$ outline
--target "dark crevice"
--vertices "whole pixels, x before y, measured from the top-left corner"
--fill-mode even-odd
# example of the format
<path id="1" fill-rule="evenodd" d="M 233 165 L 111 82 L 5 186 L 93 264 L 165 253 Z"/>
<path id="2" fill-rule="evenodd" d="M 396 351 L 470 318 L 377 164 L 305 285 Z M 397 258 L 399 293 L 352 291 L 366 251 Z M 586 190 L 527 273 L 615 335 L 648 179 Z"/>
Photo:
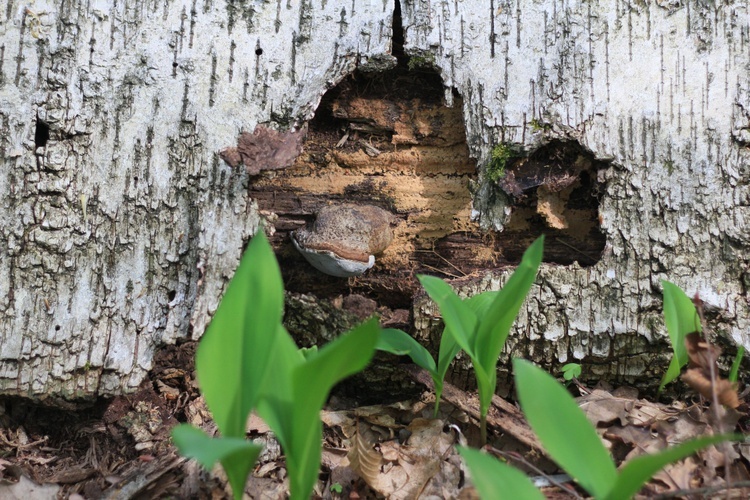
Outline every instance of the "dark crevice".
<path id="1" fill-rule="evenodd" d="M 399 0 L 396 0 L 393 16 L 392 27 L 392 42 L 391 53 L 397 60 L 399 66 L 407 67 L 407 58 L 404 51 L 405 36 L 404 35 L 401 7 Z"/>
<path id="2" fill-rule="evenodd" d="M 36 148 L 46 147 L 48 141 L 50 137 L 50 129 L 48 124 L 37 115 L 36 122 L 35 134 L 34 139 Z"/>
<path id="3" fill-rule="evenodd" d="M 541 234 L 546 234 L 544 261 L 568 266 L 576 261 L 585 268 L 599 262 L 607 237 L 601 232 L 599 216 L 599 204 L 603 189 L 597 178 L 597 171 L 606 167 L 609 163 L 597 159 L 577 142 L 555 140 L 525 155 L 508 160 L 506 169 L 496 184 L 511 198 L 512 208 L 511 216 L 503 235 L 503 253 L 509 261 L 518 261 L 527 247 Z"/>

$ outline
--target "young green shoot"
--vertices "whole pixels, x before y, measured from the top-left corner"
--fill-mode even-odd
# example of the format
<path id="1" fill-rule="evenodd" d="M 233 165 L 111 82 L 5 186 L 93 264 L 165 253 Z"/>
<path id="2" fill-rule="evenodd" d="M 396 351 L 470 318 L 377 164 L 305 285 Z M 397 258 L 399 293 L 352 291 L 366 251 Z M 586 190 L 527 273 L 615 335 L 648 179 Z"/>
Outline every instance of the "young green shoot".
<path id="1" fill-rule="evenodd" d="M 470 472 L 472 481 L 479 494 L 481 499 L 503 499 L 545 500 L 545 496 L 540 492 L 523 472 L 484 453 L 470 448 L 458 447 L 458 451 L 465 462 Z"/>
<path id="2" fill-rule="evenodd" d="M 700 333 L 702 329 L 700 319 L 692 300 L 677 286 L 670 282 L 662 280 L 664 300 L 663 306 L 665 322 L 674 354 L 659 386 L 659 393 L 669 383 L 679 377 L 681 369 L 688 363 L 688 356 L 684 338 L 689 334 L 695 332 Z"/>
<path id="3" fill-rule="evenodd" d="M 450 286 L 438 278 L 427 276 L 419 276 L 420 281 L 430 297 L 438 304 L 446 326 L 443 337 L 448 333 L 459 347 L 470 357 L 477 381 L 480 404 L 480 430 L 482 443 L 486 443 L 486 418 L 497 383 L 497 362 L 510 330 L 535 279 L 542 259 L 544 239 L 542 235 L 525 252 L 518 267 L 501 290 L 493 294 L 464 301 L 458 297 Z"/>
<path id="4" fill-rule="evenodd" d="M 418 277 L 432 299 L 437 303 L 444 318 L 445 326 L 441 339 L 436 363 L 429 351 L 405 332 L 395 329 L 383 329 L 376 349 L 398 355 L 408 355 L 416 365 L 426 370 L 431 376 L 435 389 L 435 405 L 434 416 L 437 417 L 446 374 L 451 363 L 462 348 L 470 355 L 476 372 L 478 364 L 473 360 L 483 360 L 477 376 L 480 389 L 482 439 L 486 441 L 486 416 L 496 384 L 495 369 L 498 357 L 525 297 L 536 276 L 543 250 L 543 237 L 539 237 L 525 253 L 519 266 L 502 291 L 487 291 L 464 300 L 457 297 L 449 285 L 437 278 L 426 276 Z M 480 357 L 480 352 L 489 348 L 491 352 Z M 459 337 L 464 342 L 468 349 L 459 343 Z M 461 330 L 457 335 L 452 332 L 456 328 Z"/>
<path id="5" fill-rule="evenodd" d="M 247 477 L 262 448 L 245 440 L 245 424 L 254 407 L 274 432 L 282 445 L 287 461 L 291 499 L 308 499 L 315 483 L 320 465 L 322 444 L 322 425 L 319 414 L 333 385 L 346 377 L 363 369 L 371 359 L 380 332 L 376 320 L 370 320 L 320 349 L 298 349 L 282 324 L 283 288 L 279 266 L 264 235 L 261 230 L 251 241 L 208 329 L 202 338 L 196 354 L 196 373 L 203 395 L 221 434 L 219 438 L 210 438 L 200 430 L 188 425 L 180 425 L 173 430 L 172 437 L 181 453 L 209 469 L 218 461 L 225 469 L 235 498 L 241 498 Z"/>
<path id="6" fill-rule="evenodd" d="M 655 454 L 643 455 L 630 460 L 618 471 L 606 448 L 601 441 L 594 427 L 565 388 L 546 372 L 526 360 L 514 359 L 513 364 L 517 394 L 524 415 L 551 458 L 583 488 L 596 499 L 611 500 L 624 500 L 633 497 L 653 475 L 666 465 L 682 459 L 709 445 L 736 438 L 731 435 L 712 435 L 688 441 Z"/>
<path id="7" fill-rule="evenodd" d="M 581 376 L 581 366 L 577 363 L 569 363 L 562 366 L 562 374 L 564 379 L 568 381 L 572 380 Z"/>
<path id="8" fill-rule="evenodd" d="M 744 358 L 745 350 L 744 346 L 740 346 L 734 360 L 729 373 L 728 380 L 733 384 L 737 382 L 739 373 L 739 369 L 743 358 Z"/>

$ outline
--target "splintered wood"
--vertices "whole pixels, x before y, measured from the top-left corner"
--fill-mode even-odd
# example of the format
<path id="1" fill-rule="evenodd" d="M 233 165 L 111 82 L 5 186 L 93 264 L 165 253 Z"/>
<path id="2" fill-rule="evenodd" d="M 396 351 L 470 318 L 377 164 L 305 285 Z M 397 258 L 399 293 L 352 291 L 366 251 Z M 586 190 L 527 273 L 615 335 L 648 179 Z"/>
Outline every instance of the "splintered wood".
<path id="1" fill-rule="evenodd" d="M 476 162 L 470 158 L 464 131 L 461 99 L 456 99 L 452 108 L 442 105 L 442 95 L 431 80 L 428 84 L 413 76 L 402 81 L 371 80 L 372 88 L 364 92 L 359 84 L 348 80 L 324 98 L 310 127 L 303 152 L 291 167 L 258 177 L 251 184 L 251 196 L 256 199 L 261 211 L 273 215 L 276 232 L 273 239 L 286 273 L 300 273 L 292 283 L 313 281 L 315 285 L 328 284 L 328 279 L 310 271 L 289 244 L 288 234 L 313 219 L 320 208 L 333 203 L 353 203 L 379 206 L 394 214 L 393 241 L 377 259 L 375 269 L 356 280 L 366 289 L 379 293 L 402 292 L 405 299 L 416 290 L 415 272 L 437 272 L 446 277 L 463 276 L 476 269 L 495 265 L 502 254 L 484 243 L 477 224 L 471 221 L 472 197 L 469 189 L 471 180 L 476 179 Z"/>

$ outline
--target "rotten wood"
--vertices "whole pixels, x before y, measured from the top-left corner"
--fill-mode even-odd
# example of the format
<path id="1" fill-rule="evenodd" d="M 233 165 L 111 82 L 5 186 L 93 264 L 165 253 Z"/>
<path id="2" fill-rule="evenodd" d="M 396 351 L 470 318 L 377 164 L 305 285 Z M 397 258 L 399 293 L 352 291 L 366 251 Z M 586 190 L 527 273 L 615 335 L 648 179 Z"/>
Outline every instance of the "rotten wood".
<path id="1" fill-rule="evenodd" d="M 258 176 L 248 187 L 260 210 L 271 218 L 275 231 L 271 239 L 280 259 L 287 285 L 291 290 L 331 298 L 347 287 L 351 292 L 363 293 L 392 307 L 406 308 L 420 288 L 415 275 L 429 274 L 448 279 L 461 278 L 489 269 L 517 263 L 526 247 L 544 231 L 548 236 L 544 260 L 566 264 L 578 261 L 583 267 L 597 263 L 605 240 L 599 229 L 596 172 L 601 166 L 576 144 L 555 142 L 528 154 L 520 152 L 508 161 L 507 175 L 497 184 L 498 197 L 503 189 L 513 193 L 513 210 L 503 233 L 484 230 L 473 220 L 472 189 L 479 179 L 475 160 L 470 157 L 464 129 L 463 102 L 454 95 L 452 108 L 445 105 L 440 80 L 431 72 L 414 73 L 400 67 L 378 75 L 354 74 L 326 94 L 310 124 L 304 151 L 290 167 Z M 324 206 L 349 203 L 379 206 L 394 215 L 394 241 L 376 260 L 375 268 L 348 282 L 332 280 L 311 268 L 290 244 L 290 233 L 310 223 Z"/>

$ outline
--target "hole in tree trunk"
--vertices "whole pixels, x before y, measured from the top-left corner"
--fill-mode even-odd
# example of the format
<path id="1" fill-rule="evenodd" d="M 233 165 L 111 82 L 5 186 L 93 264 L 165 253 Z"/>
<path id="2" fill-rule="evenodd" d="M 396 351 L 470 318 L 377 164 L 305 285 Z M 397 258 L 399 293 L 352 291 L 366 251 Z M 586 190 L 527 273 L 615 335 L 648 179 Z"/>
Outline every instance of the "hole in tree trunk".
<path id="1" fill-rule="evenodd" d="M 45 121 L 41 119 L 37 115 L 36 122 L 35 135 L 34 139 L 36 148 L 45 147 L 49 139 L 50 135 L 49 125 Z"/>
<path id="2" fill-rule="evenodd" d="M 501 235 L 506 241 L 502 244 L 505 256 L 512 261 L 520 260 L 523 252 L 539 234 L 546 234 L 544 261 L 567 265 L 577 261 L 581 266 L 588 267 L 598 262 L 606 242 L 605 235 L 600 231 L 599 206 L 601 186 L 597 180 L 597 171 L 608 164 L 597 160 L 577 142 L 556 140 L 531 152 L 528 156 L 511 158 L 497 183 L 512 199 L 512 209 L 510 219 Z"/>
<path id="3" fill-rule="evenodd" d="M 597 170 L 603 165 L 575 142 L 552 142 L 524 157 L 510 158 L 504 166 L 505 176 L 497 179 L 498 185 L 511 195 L 512 215 L 505 232 L 483 232 L 471 218 L 473 200 L 468 186 L 477 179 L 477 161 L 470 157 L 465 135 L 462 98 L 453 90 L 453 107 L 444 106 L 445 89 L 438 73 L 433 69 L 431 56 L 405 56 L 398 1 L 394 17 L 393 54 L 398 61 L 393 69 L 377 73 L 358 71 L 347 77 L 324 95 L 310 123 L 302 152 L 291 167 L 259 174 L 250 185 L 250 196 L 256 200 L 262 213 L 273 213 L 275 233 L 271 238 L 280 262 L 287 291 L 310 293 L 322 298 L 333 298 L 347 293 L 363 294 L 390 308 L 409 308 L 415 292 L 422 290 L 415 276 L 421 273 L 452 279 L 477 276 L 479 271 L 517 263 L 527 246 L 542 233 L 548 234 L 544 261 L 569 264 L 577 260 L 583 267 L 597 262 L 606 240 L 599 230 Z M 395 215 L 393 241 L 365 274 L 347 279 L 328 276 L 311 267 L 291 243 L 290 233 L 312 223 L 323 206 L 343 204 L 375 205 Z"/>

